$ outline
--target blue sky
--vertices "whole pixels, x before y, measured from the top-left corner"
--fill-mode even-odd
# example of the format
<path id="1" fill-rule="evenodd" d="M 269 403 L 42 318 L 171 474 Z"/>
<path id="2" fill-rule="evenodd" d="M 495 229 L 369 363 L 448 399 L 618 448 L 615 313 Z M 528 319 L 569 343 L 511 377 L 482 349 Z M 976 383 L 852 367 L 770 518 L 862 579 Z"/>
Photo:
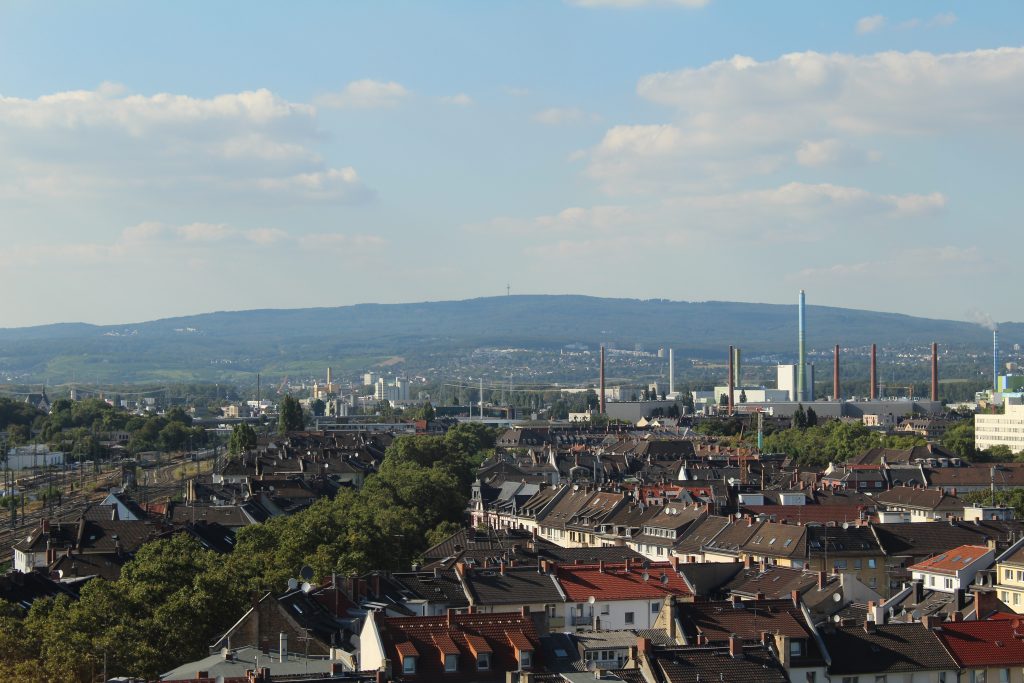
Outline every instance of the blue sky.
<path id="1" fill-rule="evenodd" d="M 482 2 L 0 3 L 0 286 L 0 327 L 63 321 L 126 322 L 215 310 L 450 299 L 513 292 L 792 303 L 804 287 L 810 303 L 965 319 L 985 314 L 1000 320 L 1022 320 L 1014 289 L 1005 279 L 1015 265 L 1024 101 L 1023 2 L 726 2 L 719 0 L 594 0 Z"/>

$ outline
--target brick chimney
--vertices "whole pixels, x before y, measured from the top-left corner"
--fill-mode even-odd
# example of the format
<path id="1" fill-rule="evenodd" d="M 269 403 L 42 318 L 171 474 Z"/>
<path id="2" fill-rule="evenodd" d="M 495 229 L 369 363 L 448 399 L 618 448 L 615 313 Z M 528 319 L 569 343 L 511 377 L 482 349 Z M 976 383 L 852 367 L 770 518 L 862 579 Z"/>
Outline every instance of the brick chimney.
<path id="1" fill-rule="evenodd" d="M 744 655 L 743 650 L 743 641 L 739 636 L 734 633 L 729 635 L 729 654 L 734 659 L 742 659 Z"/>

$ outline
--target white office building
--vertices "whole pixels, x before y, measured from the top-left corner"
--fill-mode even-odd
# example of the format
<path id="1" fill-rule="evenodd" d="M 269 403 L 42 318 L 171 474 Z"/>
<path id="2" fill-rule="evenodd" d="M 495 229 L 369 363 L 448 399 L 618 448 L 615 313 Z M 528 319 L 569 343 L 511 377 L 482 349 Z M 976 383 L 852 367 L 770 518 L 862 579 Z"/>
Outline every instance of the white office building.
<path id="1" fill-rule="evenodd" d="M 975 422 L 975 447 L 980 450 L 1000 445 L 1008 446 L 1014 453 L 1024 450 L 1024 394 L 1003 394 L 1004 414 L 978 414 L 974 416 Z"/>

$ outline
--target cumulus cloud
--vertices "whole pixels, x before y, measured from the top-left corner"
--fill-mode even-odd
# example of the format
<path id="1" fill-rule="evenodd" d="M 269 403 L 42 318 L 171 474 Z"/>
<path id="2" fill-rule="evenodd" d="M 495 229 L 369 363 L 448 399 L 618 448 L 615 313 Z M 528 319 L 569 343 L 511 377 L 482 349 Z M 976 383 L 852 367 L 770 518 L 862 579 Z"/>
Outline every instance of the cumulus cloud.
<path id="1" fill-rule="evenodd" d="M 346 109 L 365 109 L 388 108 L 396 106 L 411 94 L 402 84 L 392 81 L 385 82 L 368 79 L 349 82 L 340 92 L 330 93 L 319 96 L 316 100 L 317 104 L 324 107 Z"/>
<path id="2" fill-rule="evenodd" d="M 464 93 L 460 93 L 450 96 L 443 96 L 439 99 L 442 103 L 458 106 L 468 106 L 473 104 L 473 101 L 472 97 Z"/>
<path id="3" fill-rule="evenodd" d="M 202 98 L 171 94 L 140 95 L 127 93 L 123 87 L 105 84 L 96 89 L 60 92 L 35 98 L 0 97 L 0 153 L 6 161 L 0 168 L 0 196 L 19 202 L 45 201 L 67 197 L 100 200 L 107 196 L 120 197 L 128 188 L 139 198 L 149 191 L 163 200 L 187 202 L 197 197 L 236 199 L 235 190 L 248 191 L 267 183 L 301 190 L 293 199 L 309 198 L 311 194 L 340 201 L 362 201 L 372 194 L 349 181 L 343 193 L 337 180 L 355 173 L 348 167 L 334 169 L 314 150 L 324 139 L 316 122 L 316 109 L 312 105 L 290 102 L 264 89 Z M 334 182 L 334 189 L 311 193 L 293 178 L 323 178 L 324 185 Z"/>
<path id="4" fill-rule="evenodd" d="M 254 184 L 261 190 L 306 200 L 327 201 L 361 202 L 370 198 L 373 194 L 361 181 L 353 167 L 334 168 L 316 172 L 298 174 L 286 177 L 257 179 Z"/>
<path id="5" fill-rule="evenodd" d="M 881 15 L 873 15 L 860 18 L 856 23 L 855 29 L 858 34 L 866 34 L 875 32 L 879 30 L 885 25 L 886 21 L 885 17 Z"/>
<path id="6" fill-rule="evenodd" d="M 637 83 L 639 97 L 668 108 L 672 117 L 666 122 L 612 126 L 588 153 L 588 173 L 610 192 L 630 192 L 669 187 L 683 183 L 728 184 L 740 178 L 774 172 L 794 162 L 808 166 L 877 159 L 878 137 L 918 136 L 1000 130 L 1013 137 L 1020 134 L 1018 113 L 1024 106 L 1024 48 L 1001 48 L 942 54 L 923 52 L 883 52 L 869 55 L 794 53 L 763 61 L 737 56 L 696 68 L 647 75 Z"/>
<path id="7" fill-rule="evenodd" d="M 533 119 L 535 122 L 547 125 L 558 125 L 576 123 L 584 121 L 593 121 L 599 119 L 595 114 L 589 114 L 580 108 L 572 107 L 562 108 L 554 107 L 542 110 L 533 115 Z"/>

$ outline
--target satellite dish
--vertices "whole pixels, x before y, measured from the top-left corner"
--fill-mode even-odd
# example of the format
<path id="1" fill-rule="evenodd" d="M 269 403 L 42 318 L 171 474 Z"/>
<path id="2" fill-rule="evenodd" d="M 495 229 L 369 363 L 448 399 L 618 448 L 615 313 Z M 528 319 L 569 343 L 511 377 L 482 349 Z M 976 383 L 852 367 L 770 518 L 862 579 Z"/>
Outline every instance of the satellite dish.
<path id="1" fill-rule="evenodd" d="M 834 602 L 839 602 L 842 600 L 842 596 L 837 592 L 838 593 L 834 593 L 832 598 Z"/>
<path id="2" fill-rule="evenodd" d="M 840 623 L 842 619 L 840 615 L 838 614 L 837 614 L 833 616 L 833 620 L 836 624 Z"/>
<path id="3" fill-rule="evenodd" d="M 642 567 L 646 570 L 650 568 L 651 563 L 649 559 L 645 559 L 642 563 Z"/>
<path id="4" fill-rule="evenodd" d="M 660 582 L 664 585 L 668 585 L 669 581 L 669 578 L 667 574 L 663 573 L 660 578 Z"/>
<path id="5" fill-rule="evenodd" d="M 588 603 L 592 605 L 596 602 L 596 600 L 595 596 L 592 595 L 588 597 Z"/>
<path id="6" fill-rule="evenodd" d="M 314 571 L 310 566 L 306 565 L 300 569 L 300 575 L 304 580 L 309 581 L 313 580 L 314 575 Z"/>
<path id="7" fill-rule="evenodd" d="M 646 582 L 649 581 L 650 576 L 648 572 L 644 571 L 642 575 L 642 579 Z"/>
<path id="8" fill-rule="evenodd" d="M 301 589 L 303 593 L 309 593 L 312 589 L 312 585 L 308 582 L 304 582 L 301 586 Z"/>
<path id="9" fill-rule="evenodd" d="M 848 522 L 844 522 L 842 526 L 843 529 L 846 530 L 850 528 Z"/>
<path id="10" fill-rule="evenodd" d="M 298 587 L 298 583 L 296 579 L 292 578 L 289 578 L 287 583 L 289 591 L 290 590 L 294 590 Z"/>

